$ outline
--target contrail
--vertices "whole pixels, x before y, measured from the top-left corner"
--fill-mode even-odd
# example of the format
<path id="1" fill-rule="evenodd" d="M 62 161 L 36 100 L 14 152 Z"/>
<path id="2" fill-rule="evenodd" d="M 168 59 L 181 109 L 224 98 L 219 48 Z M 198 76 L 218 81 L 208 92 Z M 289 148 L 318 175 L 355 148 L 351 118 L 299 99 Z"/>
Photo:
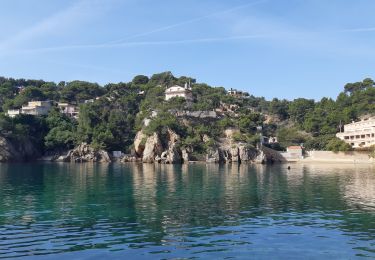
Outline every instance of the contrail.
<path id="1" fill-rule="evenodd" d="M 343 32 L 341 33 L 350 32 L 366 32 L 375 31 L 375 27 L 365 27 L 363 28 L 359 28 L 347 29 L 335 31 L 339 33 Z"/>
<path id="2" fill-rule="evenodd" d="M 193 23 L 212 17 L 232 12 L 252 6 L 260 4 L 269 1 L 267 0 L 260 0 L 258 1 L 257 1 L 234 7 L 221 11 L 213 13 L 203 16 L 184 21 L 174 24 L 162 27 L 149 31 L 142 33 L 137 34 L 121 39 L 109 42 L 106 43 L 110 44 L 113 43 L 117 43 L 137 38 L 144 36 L 150 35 L 155 33 L 165 31 L 174 28 Z"/>
<path id="3" fill-rule="evenodd" d="M 274 37 L 276 34 L 256 34 L 252 35 L 243 35 L 239 36 L 219 37 L 205 38 L 191 39 L 180 40 L 164 41 L 148 41 L 132 42 L 110 43 L 102 44 L 82 45 L 78 45 L 62 46 L 32 49 L 26 49 L 19 52 L 26 53 L 42 52 L 57 51 L 69 50 L 82 49 L 93 49 L 110 48 L 114 48 L 133 47 L 140 46 L 163 45 L 174 45 L 185 44 L 204 43 L 221 42 L 241 40 L 252 39 L 257 39 L 270 37 Z"/>

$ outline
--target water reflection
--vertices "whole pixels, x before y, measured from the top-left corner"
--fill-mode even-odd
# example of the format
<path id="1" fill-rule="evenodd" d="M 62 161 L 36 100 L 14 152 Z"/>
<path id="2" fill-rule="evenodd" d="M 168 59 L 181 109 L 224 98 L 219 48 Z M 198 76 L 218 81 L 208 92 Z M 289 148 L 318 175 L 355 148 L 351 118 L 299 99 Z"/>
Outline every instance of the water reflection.
<path id="1" fill-rule="evenodd" d="M 134 164 L 11 164 L 0 166 L 0 257 L 30 256 L 59 253 L 56 257 L 64 258 L 105 255 L 112 251 L 111 257 L 123 257 L 127 255 L 138 254 L 148 257 L 155 254 L 161 258 L 188 257 L 245 257 L 248 253 L 261 258 L 273 257 L 276 252 L 281 258 L 297 253 L 301 256 L 310 257 L 319 253 L 323 257 L 333 256 L 338 257 L 375 256 L 375 175 L 373 166 L 313 164 L 303 165 L 296 164 L 289 170 L 283 165 L 273 166 L 251 165 L 209 165 L 201 164 L 176 166 L 172 165 Z M 113 250 L 119 250 L 119 254 L 113 254 Z"/>

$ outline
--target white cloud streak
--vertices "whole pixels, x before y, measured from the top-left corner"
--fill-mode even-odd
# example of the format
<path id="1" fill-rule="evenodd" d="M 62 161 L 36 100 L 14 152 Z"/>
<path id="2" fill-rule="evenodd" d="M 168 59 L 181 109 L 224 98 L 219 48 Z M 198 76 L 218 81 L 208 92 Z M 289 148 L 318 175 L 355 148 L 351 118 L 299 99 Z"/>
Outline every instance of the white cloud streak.
<path id="1" fill-rule="evenodd" d="M 274 37 L 277 35 L 271 34 L 273 35 L 261 34 L 255 34 L 253 35 L 245 35 L 225 37 L 200 38 L 196 39 L 175 40 L 167 41 L 144 41 L 132 42 L 110 43 L 103 44 L 83 45 L 77 45 L 63 46 L 44 48 L 24 50 L 20 51 L 23 53 L 45 52 L 62 51 L 70 50 L 89 49 L 94 49 L 117 48 L 131 47 L 144 46 L 171 45 L 192 44 L 206 43 L 225 42 L 243 40 L 257 39 Z"/>
<path id="2" fill-rule="evenodd" d="M 9 51 L 16 48 L 20 45 L 27 43 L 32 40 L 45 36 L 53 34 L 61 34 L 63 31 L 68 30 L 85 20 L 89 19 L 94 16 L 98 12 L 103 10 L 103 5 L 110 5 L 114 0 L 108 0 L 104 1 L 100 0 L 80 0 L 71 6 L 60 12 L 56 13 L 33 25 L 17 33 L 13 36 L 0 43 L 0 51 Z"/>
<path id="3" fill-rule="evenodd" d="M 114 41 L 108 42 L 108 44 L 115 43 L 119 43 L 137 38 L 157 33 L 180 27 L 186 25 L 194 23 L 210 18 L 217 16 L 222 15 L 253 6 L 267 2 L 269 0 L 260 0 L 252 2 L 246 4 L 237 6 L 224 10 L 195 18 L 177 23 L 165 26 L 148 31 L 130 36 L 125 38 L 119 39 Z"/>
<path id="4" fill-rule="evenodd" d="M 16 49 L 12 50 L 11 46 L 17 43 L 22 42 L 35 37 L 41 36 L 64 26 L 69 26 L 82 18 L 83 11 L 92 15 L 95 9 L 95 3 L 99 3 L 103 4 L 103 0 L 81 0 L 81 1 L 61 12 L 56 14 L 25 30 L 5 42 L 0 43 L 0 49 L 8 48 L 7 52 L 10 54 L 14 53 L 19 54 L 29 54 L 45 52 L 52 52 L 76 50 L 82 50 L 116 48 L 124 48 L 142 46 L 183 45 L 186 44 L 202 44 L 251 40 L 260 39 L 275 39 L 286 44 L 297 45 L 300 44 L 294 40 L 311 38 L 315 43 L 308 44 L 304 40 L 303 45 L 313 46 L 319 38 L 324 38 L 321 32 L 305 31 L 301 31 L 297 28 L 293 28 L 289 25 L 284 25 L 267 20 L 261 19 L 254 17 L 239 17 L 233 14 L 236 11 L 256 5 L 268 2 L 268 0 L 262 0 L 256 1 L 199 17 L 173 24 L 161 27 L 114 41 L 96 44 L 69 45 L 28 49 Z M 240 28 L 235 31 L 235 36 L 219 37 L 212 37 L 192 39 L 157 41 L 130 41 L 130 40 L 177 28 L 186 25 L 198 22 L 208 18 L 218 17 L 222 18 L 224 14 L 231 16 L 239 21 L 245 22 L 239 24 Z M 323 34 L 348 33 L 358 33 L 375 31 L 375 27 L 367 27 L 328 31 L 324 31 Z M 321 39 L 320 43 L 326 41 Z M 92 8 L 88 11 L 88 7 Z M 113 1 L 111 0 L 105 3 Z"/>

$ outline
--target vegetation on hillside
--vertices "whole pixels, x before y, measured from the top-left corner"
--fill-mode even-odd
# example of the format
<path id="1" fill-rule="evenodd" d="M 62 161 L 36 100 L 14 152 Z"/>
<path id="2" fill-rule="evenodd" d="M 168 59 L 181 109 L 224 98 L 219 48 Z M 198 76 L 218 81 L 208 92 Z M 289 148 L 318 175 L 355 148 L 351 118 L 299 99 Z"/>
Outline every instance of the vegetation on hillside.
<path id="1" fill-rule="evenodd" d="M 26 138 L 34 143 L 42 152 L 67 150 L 82 142 L 86 142 L 98 148 L 130 152 L 136 132 L 143 128 L 145 134 L 151 135 L 154 131 L 164 135 L 168 129 L 172 129 L 182 137 L 181 144 L 192 151 L 203 154 L 211 147 L 215 146 L 228 127 L 240 130 L 233 138 L 237 141 L 245 142 L 251 145 L 256 145 L 260 134 L 278 137 L 279 145 L 272 148 L 283 149 L 290 145 L 304 144 L 307 149 L 342 151 L 351 150 L 349 146 L 335 137 L 340 125 L 356 120 L 362 115 L 375 113 L 375 82 L 371 79 L 365 79 L 361 82 L 348 83 L 336 99 L 324 98 L 318 101 L 302 98 L 290 101 L 275 98 L 270 101 L 255 96 L 237 97 L 229 96 L 223 87 L 212 87 L 188 77 L 175 77 L 169 71 L 149 77 L 142 75 L 137 76 L 130 82 L 100 86 L 95 83 L 80 81 L 54 83 L 40 80 L 30 80 L 6 78 L 0 77 L 0 128 L 1 134 L 20 142 Z M 58 102 L 67 102 L 81 106 L 78 121 L 60 114 L 57 108 L 52 109 L 47 117 L 38 117 L 22 115 L 10 119 L 4 115 L 8 109 L 18 108 L 32 100 L 52 100 Z M 188 103 L 182 98 L 174 98 L 165 102 L 164 92 L 167 87 L 177 84 L 183 86 L 187 82 L 191 83 L 194 102 Z M 185 118 L 176 116 L 177 111 L 218 111 L 217 118 Z M 89 99 L 94 99 L 93 103 L 83 103 Z M 144 127 L 145 118 L 150 122 Z"/>

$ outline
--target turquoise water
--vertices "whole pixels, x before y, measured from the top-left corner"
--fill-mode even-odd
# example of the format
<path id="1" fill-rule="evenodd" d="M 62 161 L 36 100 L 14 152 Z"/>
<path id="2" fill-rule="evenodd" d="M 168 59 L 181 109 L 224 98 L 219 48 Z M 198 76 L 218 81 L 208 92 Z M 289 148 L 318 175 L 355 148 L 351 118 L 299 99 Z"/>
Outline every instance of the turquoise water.
<path id="1" fill-rule="evenodd" d="M 176 166 L 167 165 L 71 164 L 0 164 L 0 258 L 24 257 L 30 259 L 228 259 L 334 259 L 375 258 L 375 169 L 371 166 L 334 165 L 293 165 L 289 172 L 285 165 L 273 166 L 202 165 Z"/>

